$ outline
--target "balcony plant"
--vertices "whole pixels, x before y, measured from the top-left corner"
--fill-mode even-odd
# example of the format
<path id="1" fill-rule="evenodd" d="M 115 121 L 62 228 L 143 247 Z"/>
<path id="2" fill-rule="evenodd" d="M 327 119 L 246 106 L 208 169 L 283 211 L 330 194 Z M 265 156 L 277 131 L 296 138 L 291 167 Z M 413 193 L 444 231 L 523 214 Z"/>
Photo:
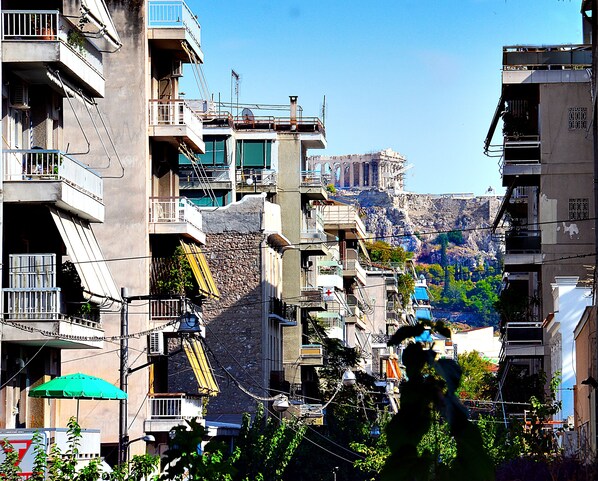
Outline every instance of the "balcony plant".
<path id="1" fill-rule="evenodd" d="M 157 294 L 176 295 L 185 296 L 193 290 L 193 272 L 182 247 L 177 246 L 172 256 L 164 259 L 154 258 L 154 289 Z"/>

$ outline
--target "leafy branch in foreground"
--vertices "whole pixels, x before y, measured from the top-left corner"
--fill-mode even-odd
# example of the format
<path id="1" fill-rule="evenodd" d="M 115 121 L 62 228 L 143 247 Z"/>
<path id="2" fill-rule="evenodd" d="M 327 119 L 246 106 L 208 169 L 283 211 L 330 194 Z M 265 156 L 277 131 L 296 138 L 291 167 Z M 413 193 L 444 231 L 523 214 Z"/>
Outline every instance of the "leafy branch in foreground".
<path id="1" fill-rule="evenodd" d="M 483 447 L 482 437 L 477 427 L 468 420 L 466 410 L 456 395 L 461 379 L 461 369 L 455 361 L 450 359 L 436 359 L 437 355 L 432 349 L 425 349 L 420 342 L 409 343 L 402 354 L 408 380 L 401 383 L 401 406 L 386 428 L 386 433 L 390 454 L 381 473 L 383 481 L 392 481 L 401 480 L 410 481 L 467 479 L 477 481 L 490 481 L 494 479 L 493 467 L 490 459 Z M 438 459 L 437 454 L 428 449 L 418 452 L 418 446 L 428 432 L 437 413 L 447 423 L 450 436 L 455 440 L 456 454 L 450 465 Z M 424 324 L 401 327 L 389 341 L 389 345 L 398 345 L 407 339 L 416 337 L 422 334 L 425 328 Z M 428 324 L 433 331 L 450 336 L 450 332 L 442 322 Z"/>

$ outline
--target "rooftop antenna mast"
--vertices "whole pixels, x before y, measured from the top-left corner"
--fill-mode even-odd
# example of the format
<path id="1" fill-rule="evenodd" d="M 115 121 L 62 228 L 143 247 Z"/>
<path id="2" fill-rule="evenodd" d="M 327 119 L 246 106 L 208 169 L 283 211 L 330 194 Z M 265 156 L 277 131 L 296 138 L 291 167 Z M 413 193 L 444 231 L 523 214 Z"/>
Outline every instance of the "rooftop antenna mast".
<path id="1" fill-rule="evenodd" d="M 326 108 L 326 95 L 324 95 L 323 100 L 321 115 L 322 120 L 322 124 L 325 126 Z"/>
<path id="2" fill-rule="evenodd" d="M 233 80 L 234 82 L 234 93 L 236 97 L 236 110 L 235 114 L 236 118 L 238 115 L 239 95 L 239 90 L 240 76 L 233 68 L 231 71 L 231 108 L 232 110 L 233 102 Z"/>

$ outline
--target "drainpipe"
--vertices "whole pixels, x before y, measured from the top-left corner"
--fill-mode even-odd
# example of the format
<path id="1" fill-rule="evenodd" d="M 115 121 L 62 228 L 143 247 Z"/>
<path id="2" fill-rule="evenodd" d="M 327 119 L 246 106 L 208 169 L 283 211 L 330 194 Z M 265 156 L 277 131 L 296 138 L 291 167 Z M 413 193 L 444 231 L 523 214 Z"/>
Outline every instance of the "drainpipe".
<path id="1" fill-rule="evenodd" d="M 296 131 L 297 127 L 297 104 L 298 96 L 289 96 L 290 100 L 290 121 L 291 129 L 292 131 Z"/>

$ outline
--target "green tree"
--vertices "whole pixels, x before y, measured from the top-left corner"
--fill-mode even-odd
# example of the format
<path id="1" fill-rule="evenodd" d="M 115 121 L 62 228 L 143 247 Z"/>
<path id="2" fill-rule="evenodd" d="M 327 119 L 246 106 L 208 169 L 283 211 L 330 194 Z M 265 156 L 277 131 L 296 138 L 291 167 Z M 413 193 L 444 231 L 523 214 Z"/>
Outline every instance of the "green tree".
<path id="1" fill-rule="evenodd" d="M 376 241 L 373 243 L 366 245 L 371 261 L 375 263 L 387 265 L 404 265 L 405 261 L 410 257 L 410 253 L 407 253 L 401 246 L 393 246 L 383 241 Z"/>
<path id="2" fill-rule="evenodd" d="M 257 406 L 253 421 L 250 414 L 244 414 L 242 426 L 236 444 L 240 452 L 239 456 L 234 465 L 236 472 L 233 479 L 240 481 L 269 480 L 274 481 L 280 480 L 284 471 L 293 457 L 305 433 L 306 426 L 284 420 L 280 421 L 271 417 L 264 418 L 264 406 L 260 402 Z"/>
<path id="3" fill-rule="evenodd" d="M 491 371 L 492 367 L 492 363 L 482 358 L 479 352 L 475 351 L 464 353 L 458 355 L 458 362 L 462 372 L 461 379 L 457 392 L 462 399 L 490 399 L 492 383 L 494 376 Z"/>

